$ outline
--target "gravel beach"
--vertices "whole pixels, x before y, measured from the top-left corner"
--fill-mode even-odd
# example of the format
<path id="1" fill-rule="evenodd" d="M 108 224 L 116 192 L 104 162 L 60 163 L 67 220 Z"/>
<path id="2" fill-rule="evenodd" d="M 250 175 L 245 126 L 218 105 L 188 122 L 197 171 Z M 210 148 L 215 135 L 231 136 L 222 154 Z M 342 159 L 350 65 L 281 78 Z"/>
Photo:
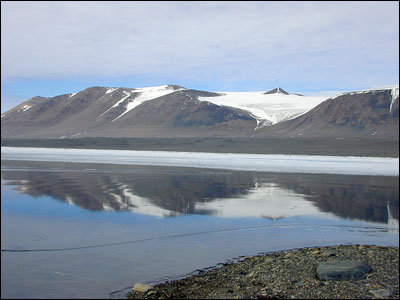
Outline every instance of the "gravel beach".
<path id="1" fill-rule="evenodd" d="M 126 295 L 128 299 L 260 299 L 313 299 L 317 298 L 346 299 L 399 299 L 399 248 L 368 245 L 340 245 L 336 246 L 306 248 L 268 253 L 252 257 L 242 257 L 237 262 L 223 264 L 208 271 L 200 270 L 196 274 L 186 278 L 167 282 L 153 286 L 139 285 Z M 359 279 L 323 280 L 318 278 L 317 272 L 325 262 L 348 264 L 355 261 L 371 267 Z"/>

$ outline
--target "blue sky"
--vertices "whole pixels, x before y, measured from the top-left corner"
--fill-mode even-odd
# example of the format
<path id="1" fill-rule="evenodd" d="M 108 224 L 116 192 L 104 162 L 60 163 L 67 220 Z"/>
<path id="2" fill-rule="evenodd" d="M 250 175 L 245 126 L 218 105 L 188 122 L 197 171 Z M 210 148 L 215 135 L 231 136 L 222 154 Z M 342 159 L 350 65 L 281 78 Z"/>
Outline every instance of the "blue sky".
<path id="1" fill-rule="evenodd" d="M 1 1 L 1 112 L 5 111 L 34 96 L 52 97 L 59 94 L 76 92 L 91 86 L 128 87 L 139 87 L 169 84 L 176 84 L 189 88 L 216 91 L 258 91 L 269 90 L 278 86 L 290 92 L 311 95 L 333 95 L 338 92 L 399 84 L 399 1 L 281 2 L 259 1 L 233 2 L 219 1 L 203 2 L 161 2 L 55 1 L 43 2 Z"/>

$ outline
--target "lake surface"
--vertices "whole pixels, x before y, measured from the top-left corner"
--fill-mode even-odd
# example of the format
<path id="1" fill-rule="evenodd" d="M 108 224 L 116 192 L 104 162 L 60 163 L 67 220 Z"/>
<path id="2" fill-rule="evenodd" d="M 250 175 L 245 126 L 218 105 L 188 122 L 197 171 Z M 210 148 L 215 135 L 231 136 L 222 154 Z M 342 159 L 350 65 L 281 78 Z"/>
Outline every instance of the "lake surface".
<path id="1" fill-rule="evenodd" d="M 1 298 L 120 298 L 137 282 L 155 283 L 191 274 L 199 269 L 210 267 L 247 255 L 294 248 L 343 244 L 372 244 L 390 246 L 399 246 L 399 176 L 353 175 L 261 172 L 233 170 L 199 169 L 167 166 L 119 165 L 64 162 L 48 162 L 8 161 L 2 160 L 1 181 Z"/>

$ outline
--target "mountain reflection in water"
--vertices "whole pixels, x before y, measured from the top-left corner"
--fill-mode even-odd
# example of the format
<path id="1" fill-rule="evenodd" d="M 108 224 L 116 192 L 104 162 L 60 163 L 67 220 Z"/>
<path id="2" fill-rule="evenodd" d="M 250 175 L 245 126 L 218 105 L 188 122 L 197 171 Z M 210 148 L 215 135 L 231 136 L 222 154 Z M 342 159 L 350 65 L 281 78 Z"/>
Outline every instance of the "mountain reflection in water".
<path id="1" fill-rule="evenodd" d="M 222 217 L 263 217 L 275 220 L 289 217 L 330 213 L 345 219 L 355 219 L 398 226 L 399 215 L 399 186 L 397 177 L 296 174 L 266 173 L 156 167 L 130 166 L 129 167 L 66 163 L 20 162 L 2 162 L 2 179 L 6 185 L 15 185 L 20 192 L 34 197 L 45 196 L 93 211 L 125 211 L 162 217 L 178 216 L 184 214 L 201 214 Z"/>

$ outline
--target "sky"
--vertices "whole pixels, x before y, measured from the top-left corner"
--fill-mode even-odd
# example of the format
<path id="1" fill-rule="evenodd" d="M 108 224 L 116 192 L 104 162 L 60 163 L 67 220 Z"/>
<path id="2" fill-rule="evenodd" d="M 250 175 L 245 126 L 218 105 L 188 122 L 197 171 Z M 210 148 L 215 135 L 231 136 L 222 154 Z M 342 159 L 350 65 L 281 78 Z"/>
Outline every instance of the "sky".
<path id="1" fill-rule="evenodd" d="M 342 92 L 399 84 L 399 1 L 341 1 L 337 2 L 249 1 L 198 1 L 142 1 L 1 1 L 1 113 L 34 96 L 52 97 L 61 94 L 77 92 L 92 86 L 119 87 L 133 88 L 169 84 L 175 84 L 188 88 L 212 91 L 268 91 L 278 86 L 291 93 L 332 96 Z"/>

